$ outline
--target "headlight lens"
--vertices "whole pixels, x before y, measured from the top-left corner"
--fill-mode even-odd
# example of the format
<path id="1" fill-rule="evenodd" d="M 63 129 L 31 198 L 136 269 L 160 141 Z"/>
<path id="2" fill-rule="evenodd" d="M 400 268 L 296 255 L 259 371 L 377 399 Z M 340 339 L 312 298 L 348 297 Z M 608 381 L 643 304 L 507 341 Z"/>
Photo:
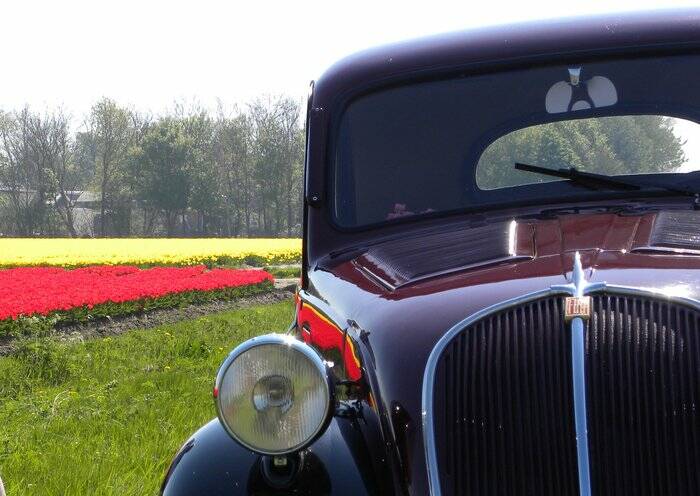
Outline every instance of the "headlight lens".
<path id="1" fill-rule="evenodd" d="M 251 339 L 235 349 L 224 362 L 219 371 L 216 385 L 218 392 L 216 401 L 219 417 L 229 434 L 240 443 L 254 451 L 265 454 L 283 454 L 302 449 L 318 435 L 325 426 L 329 417 L 331 404 L 331 389 L 328 375 L 325 365 L 316 352 L 307 345 L 289 336 L 272 334 Z"/>

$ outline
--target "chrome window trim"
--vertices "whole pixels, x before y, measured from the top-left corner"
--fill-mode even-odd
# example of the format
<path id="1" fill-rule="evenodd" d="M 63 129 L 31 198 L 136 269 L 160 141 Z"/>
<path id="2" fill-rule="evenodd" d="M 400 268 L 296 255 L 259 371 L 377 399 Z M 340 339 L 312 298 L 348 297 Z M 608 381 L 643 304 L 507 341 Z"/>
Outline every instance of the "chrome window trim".
<path id="1" fill-rule="evenodd" d="M 440 357 L 447 346 L 458 334 L 473 323 L 490 315 L 514 306 L 549 296 L 582 296 L 601 292 L 652 297 L 684 305 L 700 311 L 700 301 L 692 298 L 668 294 L 658 290 L 609 284 L 605 282 L 589 283 L 585 280 L 579 254 L 576 253 L 572 276 L 572 283 L 557 285 L 500 302 L 485 308 L 471 315 L 454 325 L 438 341 L 430 353 L 424 373 L 422 389 L 422 423 L 424 447 L 430 494 L 434 496 L 441 496 L 440 474 L 438 468 L 433 416 L 433 393 L 436 371 Z M 577 444 L 579 471 L 585 471 L 583 477 L 579 476 L 579 488 L 581 496 L 590 496 L 591 492 L 588 468 L 588 442 Z M 577 392 L 583 395 L 583 401 L 575 399 L 575 409 L 578 404 L 579 415 L 584 414 L 577 426 L 577 439 L 582 433 L 578 430 L 583 428 L 586 436 L 587 432 L 585 421 L 585 388 Z M 582 339 L 576 340 L 572 335 L 572 354 L 574 358 L 584 352 Z M 583 320 L 575 317 L 570 328 L 581 326 L 579 338 L 583 337 Z M 585 379 L 584 369 L 578 369 L 579 379 Z M 577 371 L 575 369 L 573 379 L 575 388 Z"/>

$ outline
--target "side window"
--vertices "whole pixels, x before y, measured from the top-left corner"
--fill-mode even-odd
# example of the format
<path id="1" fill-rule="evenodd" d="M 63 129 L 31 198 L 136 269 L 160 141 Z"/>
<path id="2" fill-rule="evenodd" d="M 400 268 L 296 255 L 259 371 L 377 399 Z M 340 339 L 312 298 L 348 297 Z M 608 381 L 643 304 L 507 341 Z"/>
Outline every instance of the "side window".
<path id="1" fill-rule="evenodd" d="M 619 175 L 653 173 L 685 172 L 700 169 L 700 124 L 688 120 L 656 115 L 602 117 L 571 120 L 543 124 L 516 130 L 493 141 L 480 156 L 476 170 L 476 182 L 479 189 L 486 190 L 559 180 L 551 177 L 539 176 L 514 170 L 514 163 L 519 162 L 556 169 L 574 167 L 580 170 L 609 175 Z"/>

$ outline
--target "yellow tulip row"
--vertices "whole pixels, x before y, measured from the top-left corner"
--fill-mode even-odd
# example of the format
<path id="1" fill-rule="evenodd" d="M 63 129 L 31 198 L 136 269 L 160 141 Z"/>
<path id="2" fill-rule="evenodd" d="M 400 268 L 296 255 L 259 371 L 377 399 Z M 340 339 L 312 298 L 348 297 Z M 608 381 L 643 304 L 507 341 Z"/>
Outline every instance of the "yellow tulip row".
<path id="1" fill-rule="evenodd" d="M 75 239 L 55 238 L 0 238 L 0 267 L 29 266 L 58 266 L 73 267 L 91 265 L 137 265 L 141 266 L 162 265 L 194 265 L 198 264 L 215 265 L 225 264 L 238 265 L 245 263 L 254 265 L 299 263 L 301 258 L 301 240 L 282 238 L 267 239 L 259 238 L 154 238 L 148 239 L 126 238 Z"/>

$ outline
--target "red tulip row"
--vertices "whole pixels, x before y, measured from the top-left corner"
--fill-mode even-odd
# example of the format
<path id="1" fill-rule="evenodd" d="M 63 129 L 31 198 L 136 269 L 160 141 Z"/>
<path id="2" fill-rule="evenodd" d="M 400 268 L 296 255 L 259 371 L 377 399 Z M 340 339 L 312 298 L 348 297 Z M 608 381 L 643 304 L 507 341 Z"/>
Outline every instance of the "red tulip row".
<path id="1" fill-rule="evenodd" d="M 133 266 L 94 266 L 70 270 L 50 267 L 25 267 L 0 270 L 0 321 L 30 316 L 42 316 L 72 312 L 77 315 L 87 316 L 94 311 L 101 315 L 118 312 L 121 304 L 131 312 L 161 306 L 154 303 L 165 299 L 174 306 L 178 303 L 178 295 L 186 295 L 186 301 L 198 301 L 198 295 L 217 294 L 228 296 L 247 291 L 236 291 L 256 287 L 270 287 L 273 276 L 261 270 L 218 269 L 208 270 L 204 265 L 185 267 L 157 267 L 143 270 Z"/>

